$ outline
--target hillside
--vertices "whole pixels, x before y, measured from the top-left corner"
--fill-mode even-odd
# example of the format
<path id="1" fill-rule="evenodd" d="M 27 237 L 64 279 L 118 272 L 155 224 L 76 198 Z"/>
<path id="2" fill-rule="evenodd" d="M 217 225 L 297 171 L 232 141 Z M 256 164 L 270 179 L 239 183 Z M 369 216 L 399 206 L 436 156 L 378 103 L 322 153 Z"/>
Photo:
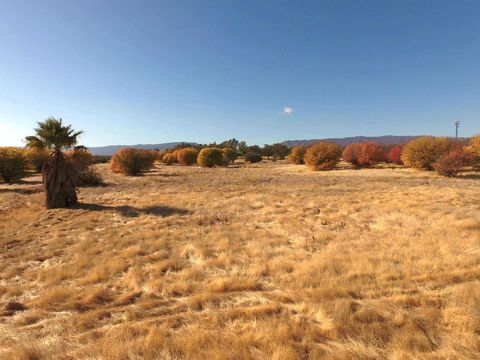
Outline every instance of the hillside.
<path id="1" fill-rule="evenodd" d="M 97 147 L 88 147 L 92 154 L 97 155 L 112 155 L 117 151 L 122 148 L 134 148 L 150 150 L 157 149 L 161 150 L 171 148 L 185 143 L 187 142 L 170 142 L 172 143 L 149 144 L 124 145 L 112 145 Z"/>
<path id="2" fill-rule="evenodd" d="M 341 146 L 345 146 L 353 143 L 357 143 L 374 142 L 385 145 L 399 144 L 403 144 L 408 142 L 417 137 L 422 136 L 404 136 L 387 135 L 383 136 L 370 136 L 372 137 L 365 136 L 361 136 L 338 138 L 309 139 L 307 140 L 288 140 L 281 143 L 290 147 L 304 145 L 302 146 L 307 146 L 317 142 L 323 141 L 327 141 L 334 142 Z"/>

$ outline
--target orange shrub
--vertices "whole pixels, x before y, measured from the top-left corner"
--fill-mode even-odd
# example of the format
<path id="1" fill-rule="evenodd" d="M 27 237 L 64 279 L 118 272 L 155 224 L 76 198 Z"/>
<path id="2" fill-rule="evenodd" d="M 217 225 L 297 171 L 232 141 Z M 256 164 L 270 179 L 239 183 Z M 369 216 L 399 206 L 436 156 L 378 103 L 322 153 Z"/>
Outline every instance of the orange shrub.
<path id="1" fill-rule="evenodd" d="M 22 149 L 10 147 L 4 147 L 0 149 L 0 176 L 6 183 L 10 183 L 14 182 L 19 181 L 24 178 L 27 174 L 28 161 L 27 161 L 24 150 Z"/>
<path id="2" fill-rule="evenodd" d="M 399 165 L 403 164 L 402 163 L 401 156 L 403 148 L 399 145 L 395 145 L 397 146 L 392 147 L 388 153 L 387 156 L 387 160 L 391 163 Z"/>
<path id="3" fill-rule="evenodd" d="M 49 151 L 30 148 L 27 148 L 25 154 L 27 159 L 33 168 L 36 172 L 41 172 L 44 164 L 48 160 L 50 156 Z"/>
<path id="4" fill-rule="evenodd" d="M 177 151 L 172 151 L 174 152 L 168 152 L 164 153 L 161 160 L 162 162 L 163 163 L 167 165 L 172 165 L 176 163 L 177 161 Z"/>
<path id="5" fill-rule="evenodd" d="M 368 142 L 370 143 L 352 144 L 348 145 L 343 151 L 342 156 L 345 161 L 350 162 L 353 166 L 358 167 L 370 167 L 383 160 L 384 160 L 384 152 L 382 147 L 378 144 L 373 142 Z"/>
<path id="6" fill-rule="evenodd" d="M 197 159 L 198 153 L 197 149 L 190 147 L 188 148 L 183 148 L 176 151 L 176 156 L 177 162 L 181 164 L 182 165 L 189 166 L 195 164 Z"/>
<path id="7" fill-rule="evenodd" d="M 479 166 L 480 166 L 480 135 L 475 135 L 477 136 L 472 137 L 469 142 L 465 149 L 468 153 L 472 155 L 473 164 Z"/>
<path id="8" fill-rule="evenodd" d="M 429 136 L 414 139 L 406 144 L 401 155 L 401 159 L 406 166 L 421 169 L 432 170 L 434 162 L 449 150 L 450 146 L 447 138 L 441 138 Z"/>
<path id="9" fill-rule="evenodd" d="M 208 147 L 201 149 L 198 155 L 197 159 L 197 163 L 202 166 L 205 167 L 223 166 L 226 165 L 224 154 L 222 149 L 214 147 Z"/>
<path id="10" fill-rule="evenodd" d="M 134 176 L 140 175 L 143 172 L 150 170 L 154 166 L 155 156 L 153 152 L 141 149 L 123 148 L 113 155 L 110 163 L 110 167 L 113 172 L 124 173 L 122 174 Z"/>
<path id="11" fill-rule="evenodd" d="M 359 165 L 358 162 L 359 144 L 350 144 L 345 147 L 345 148 L 342 153 L 342 157 L 344 161 L 351 163 L 352 165 L 356 167 Z"/>
<path id="12" fill-rule="evenodd" d="M 340 159 L 341 153 L 341 149 L 337 144 L 328 142 L 320 142 L 309 147 L 306 152 L 305 157 L 305 162 L 308 166 L 314 170 L 329 170 L 333 169 Z"/>
<path id="13" fill-rule="evenodd" d="M 304 159 L 306 151 L 307 150 L 305 146 L 297 146 L 293 147 L 288 157 L 288 161 L 293 164 L 304 164 Z"/>
<path id="14" fill-rule="evenodd" d="M 372 142 L 367 143 L 359 144 L 358 164 L 362 167 L 369 167 L 373 166 L 377 163 L 383 161 L 385 157 L 383 149 L 379 144 Z"/>

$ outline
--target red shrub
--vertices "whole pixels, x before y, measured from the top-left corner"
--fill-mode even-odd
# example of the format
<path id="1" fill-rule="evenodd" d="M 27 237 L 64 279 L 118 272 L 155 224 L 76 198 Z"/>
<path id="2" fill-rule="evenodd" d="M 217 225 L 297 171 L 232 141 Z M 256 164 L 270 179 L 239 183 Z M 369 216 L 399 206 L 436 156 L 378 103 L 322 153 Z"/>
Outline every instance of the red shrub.
<path id="1" fill-rule="evenodd" d="M 440 175 L 449 176 L 454 176 L 464 168 L 472 163 L 472 157 L 468 154 L 461 148 L 454 146 L 453 145 L 452 149 L 440 156 L 433 165 L 434 170 L 436 170 Z"/>
<path id="2" fill-rule="evenodd" d="M 380 145 L 376 143 L 370 142 L 371 143 L 354 144 L 348 145 L 344 150 L 342 154 L 344 161 L 350 162 L 353 166 L 358 167 L 370 167 L 384 160 L 384 153 L 383 149 Z"/>
<path id="3" fill-rule="evenodd" d="M 404 163 L 402 161 L 401 158 L 402 150 L 403 150 L 402 146 L 398 145 L 397 145 L 390 149 L 390 150 L 387 155 L 387 160 L 391 163 L 400 165 Z"/>

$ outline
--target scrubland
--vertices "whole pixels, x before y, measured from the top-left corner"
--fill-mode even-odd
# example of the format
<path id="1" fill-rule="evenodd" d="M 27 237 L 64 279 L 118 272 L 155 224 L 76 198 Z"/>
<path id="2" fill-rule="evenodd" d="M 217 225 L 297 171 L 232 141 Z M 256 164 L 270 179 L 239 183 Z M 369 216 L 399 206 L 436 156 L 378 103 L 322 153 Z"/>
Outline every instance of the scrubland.
<path id="1" fill-rule="evenodd" d="M 80 206 L 72 209 L 44 210 L 40 177 L 30 177 L 23 184 L 0 185 L 0 359 L 465 359 L 480 358 L 480 179 L 473 173 L 450 178 L 404 168 L 346 170 L 312 172 L 303 167 L 276 162 L 216 169 L 159 165 L 143 177 L 127 177 L 109 172 L 107 164 L 96 165 L 108 184 L 104 187 L 80 189 Z"/>

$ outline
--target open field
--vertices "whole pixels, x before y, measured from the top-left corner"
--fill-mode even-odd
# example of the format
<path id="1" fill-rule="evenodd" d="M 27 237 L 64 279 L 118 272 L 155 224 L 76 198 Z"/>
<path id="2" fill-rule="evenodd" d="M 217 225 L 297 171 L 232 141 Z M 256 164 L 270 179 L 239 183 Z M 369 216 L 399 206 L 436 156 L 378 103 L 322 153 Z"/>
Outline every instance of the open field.
<path id="1" fill-rule="evenodd" d="M 476 359 L 480 355 L 480 179 L 474 175 L 450 179 L 430 173 L 404 169 L 339 170 L 328 172 L 312 172 L 303 167 L 277 162 L 233 168 L 210 169 L 158 165 L 154 172 L 142 177 L 126 177 L 108 172 L 106 164 L 96 165 L 110 185 L 97 188 L 83 188 L 78 195 L 82 205 L 74 209 L 44 210 L 39 177 L 30 178 L 23 184 L 0 186 L 0 359 L 272 359 Z"/>

